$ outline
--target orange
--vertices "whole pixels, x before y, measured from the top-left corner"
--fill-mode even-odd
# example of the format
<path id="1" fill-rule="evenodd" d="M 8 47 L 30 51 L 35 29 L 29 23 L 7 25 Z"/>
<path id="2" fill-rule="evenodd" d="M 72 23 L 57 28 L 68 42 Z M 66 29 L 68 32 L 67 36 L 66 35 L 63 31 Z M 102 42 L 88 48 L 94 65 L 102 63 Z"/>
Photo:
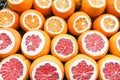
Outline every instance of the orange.
<path id="1" fill-rule="evenodd" d="M 32 30 L 36 30 L 44 28 L 43 27 L 43 25 L 45 21 L 45 16 L 44 18 L 43 14 L 36 10 L 30 9 L 32 10 L 27 10 L 22 13 L 20 17 L 20 24 L 23 30 L 27 31 Z"/>
<path id="2" fill-rule="evenodd" d="M 64 62 L 69 60 L 74 57 L 78 54 L 78 45 L 77 41 L 74 36 L 67 34 L 61 34 L 57 36 L 52 39 L 51 46 L 51 51 L 52 55 L 56 57 L 60 60 Z"/>
<path id="3" fill-rule="evenodd" d="M 60 34 L 64 34 L 67 33 L 67 25 L 66 21 L 62 18 L 57 16 L 52 16 L 48 18 L 45 22 L 44 27 L 44 31 L 52 38 Z"/>
<path id="4" fill-rule="evenodd" d="M 115 55 L 120 57 L 120 32 L 117 32 L 117 33 L 110 37 L 109 42 L 109 49 L 111 54 Z"/>
<path id="5" fill-rule="evenodd" d="M 93 23 L 93 29 L 99 31 L 105 35 L 105 36 L 109 37 L 116 33 L 119 29 L 120 25 L 119 26 L 119 21 L 117 17 L 111 14 L 104 14 L 102 15 L 101 15 L 95 19 L 95 21 Z"/>
<path id="6" fill-rule="evenodd" d="M 67 23 L 68 25 L 68 29 L 71 34 L 76 35 L 77 35 L 77 36 L 86 31 L 90 29 L 92 24 L 91 18 L 84 12 L 80 11 L 78 12 L 76 12 L 71 15 L 68 19 Z"/>
<path id="7" fill-rule="evenodd" d="M 58 16 L 62 18 L 67 19 L 70 15 L 74 13 L 75 9 L 75 4 L 74 0 L 54 0 L 52 6 L 52 11 L 55 16 Z"/>
<path id="8" fill-rule="evenodd" d="M 98 68 L 97 64 L 95 60 L 87 56 L 82 54 L 79 54 L 73 58 L 65 63 L 65 74 L 67 78 L 67 80 L 97 80 L 98 74 Z"/>
<path id="9" fill-rule="evenodd" d="M 107 13 L 113 14 L 114 16 L 119 17 L 120 17 L 120 0 L 106 0 L 106 9 Z"/>
<path id="10" fill-rule="evenodd" d="M 19 27 L 19 17 L 18 13 L 17 13 L 12 10 L 8 8 L 3 8 L 5 9 L 1 9 L 0 12 L 0 27 L 6 28 L 10 27 L 8 28 L 13 28 L 18 29 Z"/>
<path id="11" fill-rule="evenodd" d="M 107 54 L 109 47 L 109 45 L 107 37 L 105 35 L 98 31 L 92 30 L 88 30 L 90 31 L 87 31 L 81 34 L 78 38 L 78 43 L 80 52 L 96 60 L 97 60 L 103 57 Z"/>
<path id="12" fill-rule="evenodd" d="M 0 57 L 4 58 L 11 55 L 11 54 L 15 54 L 20 48 L 21 41 L 21 37 L 20 33 L 16 30 L 12 28 L 0 28 Z"/>
<path id="13" fill-rule="evenodd" d="M 106 7 L 106 0 L 82 0 L 81 9 L 81 10 L 85 12 L 91 17 L 96 17 L 102 14 L 104 11 Z"/>
<path id="14" fill-rule="evenodd" d="M 52 2 L 54 1 L 50 0 L 34 0 L 33 4 L 33 8 L 39 11 L 45 16 L 50 16 L 52 12 Z"/>
<path id="15" fill-rule="evenodd" d="M 33 0 L 7 0 L 8 6 L 10 8 L 17 12 L 21 12 L 20 13 L 31 8 L 33 3 Z"/>
<path id="16" fill-rule="evenodd" d="M 99 76 L 98 80 L 120 80 L 120 75 L 119 77 L 120 73 L 120 57 L 119 57 L 112 55 L 108 54 L 110 55 L 107 55 L 103 58 L 98 61 L 99 71 Z"/>
<path id="17" fill-rule="evenodd" d="M 29 60 L 25 58 L 22 54 L 14 54 L 12 55 L 11 55 L 3 59 L 0 63 L 0 80 L 12 80 L 10 79 L 15 80 L 27 80 L 29 75 L 29 69 L 31 64 Z"/>
<path id="18" fill-rule="evenodd" d="M 29 72 L 31 80 L 63 80 L 64 74 L 64 67 L 61 61 L 55 57 L 51 55 L 45 55 L 43 56 L 42 56 L 33 61 L 33 62 L 30 68 Z"/>
<path id="19" fill-rule="evenodd" d="M 49 36 L 47 35 L 48 34 L 41 30 L 33 30 L 31 31 L 27 31 L 23 36 L 21 44 L 21 50 L 24 55 L 28 58 L 32 60 L 33 60 L 39 57 L 49 53 L 50 49 L 51 40 Z"/>

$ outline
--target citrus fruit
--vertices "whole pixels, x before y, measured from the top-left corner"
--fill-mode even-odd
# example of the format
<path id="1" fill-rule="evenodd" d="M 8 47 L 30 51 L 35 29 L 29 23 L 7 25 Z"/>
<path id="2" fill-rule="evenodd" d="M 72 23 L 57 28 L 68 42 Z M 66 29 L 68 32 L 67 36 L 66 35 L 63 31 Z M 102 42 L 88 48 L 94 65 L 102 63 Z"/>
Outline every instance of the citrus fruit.
<path id="1" fill-rule="evenodd" d="M 30 68 L 30 78 L 33 80 L 63 80 L 64 73 L 64 69 L 63 65 L 61 61 L 55 57 L 51 55 L 46 55 L 42 56 L 33 61 L 33 62 Z"/>
<path id="2" fill-rule="evenodd" d="M 117 17 L 111 14 L 104 14 L 102 15 L 101 15 L 95 19 L 95 21 L 93 23 L 93 29 L 99 31 L 105 35 L 105 36 L 109 37 L 116 33 L 119 29 L 119 21 Z"/>
<path id="3" fill-rule="evenodd" d="M 51 46 L 51 51 L 52 55 L 57 57 L 59 60 L 64 61 L 64 62 L 69 60 L 77 55 L 78 51 L 78 44 L 76 39 L 74 39 L 76 38 L 71 35 L 67 34 L 61 34 L 57 36 L 52 39 Z"/>
<path id="4" fill-rule="evenodd" d="M 106 56 L 98 61 L 99 71 L 99 80 L 120 80 L 120 57 L 119 57 L 112 55 L 106 55 Z"/>
<path id="5" fill-rule="evenodd" d="M 27 31 L 23 36 L 21 44 L 21 50 L 24 55 L 28 58 L 33 60 L 34 59 L 35 59 L 40 56 L 42 56 L 49 53 L 51 40 L 50 39 L 50 38 L 46 33 L 41 30 L 34 30 L 30 31 Z"/>
<path id="6" fill-rule="evenodd" d="M 76 12 L 71 15 L 68 19 L 67 23 L 68 25 L 68 29 L 71 34 L 75 35 L 79 35 L 84 32 L 90 29 L 92 24 L 91 18 L 84 12 L 80 11 L 78 12 Z"/>
<path id="7" fill-rule="evenodd" d="M 96 17 L 102 14 L 104 11 L 106 7 L 106 0 L 82 0 L 81 9 L 81 10 L 85 12 L 91 17 Z"/>
<path id="8" fill-rule="evenodd" d="M 52 2 L 54 1 L 50 0 L 34 0 L 33 4 L 33 8 L 39 11 L 45 16 L 49 16 L 52 12 Z"/>
<path id="9" fill-rule="evenodd" d="M 88 31 L 87 31 L 81 34 L 78 38 L 78 42 L 79 48 L 81 53 L 85 54 L 96 60 L 101 58 L 107 54 L 109 46 L 108 39 L 107 40 L 106 36 L 99 32 L 94 30 L 90 30 Z"/>
<path id="10" fill-rule="evenodd" d="M 21 42 L 21 37 L 20 33 L 16 30 L 12 28 L 0 28 L 0 57 L 4 58 L 5 57 L 10 56 L 8 55 L 14 54 L 19 50 Z"/>
<path id="11" fill-rule="evenodd" d="M 111 54 L 115 55 L 120 57 L 120 32 L 117 32 L 117 33 L 110 37 L 109 42 L 109 49 Z"/>
<path id="12" fill-rule="evenodd" d="M 97 80 L 98 74 L 98 67 L 96 61 L 91 58 L 87 56 L 82 54 L 79 54 L 73 58 L 65 63 L 65 74 L 68 80 Z"/>
<path id="13" fill-rule="evenodd" d="M 107 13 L 109 13 L 115 15 L 116 17 L 120 17 L 120 0 L 106 0 L 106 9 Z"/>
<path id="14" fill-rule="evenodd" d="M 33 0 L 7 0 L 7 3 L 8 7 L 17 12 L 21 12 L 20 13 L 31 8 L 33 3 Z"/>
<path id="15" fill-rule="evenodd" d="M 43 14 L 36 10 L 30 9 L 32 10 L 27 10 L 22 13 L 20 17 L 20 24 L 23 30 L 27 31 L 32 30 L 42 29 L 43 27 L 44 21 L 45 23 L 45 19 L 43 15 Z"/>
<path id="16" fill-rule="evenodd" d="M 62 18 L 57 16 L 52 16 L 48 18 L 45 22 L 44 27 L 44 31 L 52 38 L 60 34 L 64 34 L 67 33 L 67 25 L 66 21 Z"/>
<path id="17" fill-rule="evenodd" d="M 22 54 L 15 54 L 11 55 L 3 59 L 0 63 L 0 80 L 27 80 L 28 76 L 29 76 L 29 72 L 30 64 L 31 64 L 29 60 L 25 58 Z"/>
<path id="18" fill-rule="evenodd" d="M 17 29 L 19 26 L 19 17 L 18 13 L 17 13 L 10 9 L 6 8 L 2 9 L 0 11 L 0 27 L 7 28 L 8 28 L 8 27 Z"/>
<path id="19" fill-rule="evenodd" d="M 52 11 L 55 16 L 58 16 L 62 18 L 67 19 L 70 15 L 74 13 L 75 9 L 75 5 L 74 0 L 54 0 L 52 6 Z"/>

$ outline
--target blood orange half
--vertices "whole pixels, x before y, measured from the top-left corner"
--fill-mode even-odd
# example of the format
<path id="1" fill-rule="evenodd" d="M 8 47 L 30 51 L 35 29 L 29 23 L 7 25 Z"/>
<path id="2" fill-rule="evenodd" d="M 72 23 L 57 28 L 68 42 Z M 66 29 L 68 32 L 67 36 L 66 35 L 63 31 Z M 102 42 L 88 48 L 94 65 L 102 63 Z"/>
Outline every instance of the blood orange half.
<path id="1" fill-rule="evenodd" d="M 23 55 L 19 54 L 12 54 L 14 55 L 10 55 L 10 56 L 3 59 L 0 63 L 0 80 L 27 80 L 27 79 L 29 75 L 30 61 L 26 59 Z"/>
<path id="2" fill-rule="evenodd" d="M 40 57 L 35 60 L 34 61 L 32 64 L 30 68 L 30 78 L 33 80 L 63 80 L 64 72 L 64 68 L 62 62 L 60 62 L 60 60 L 55 57 L 51 55 L 47 55 Z"/>
<path id="3" fill-rule="evenodd" d="M 91 58 L 87 56 L 82 54 L 79 54 L 67 62 L 65 64 L 65 74 L 68 80 L 97 80 L 98 74 L 98 67 L 96 61 Z"/>
<path id="4" fill-rule="evenodd" d="M 51 46 L 51 51 L 52 55 L 56 56 L 59 60 L 63 61 L 67 61 L 71 59 L 72 58 L 77 55 L 78 51 L 78 46 L 77 41 L 72 35 L 66 34 L 61 34 L 57 36 L 52 39 Z"/>
<path id="5" fill-rule="evenodd" d="M 91 30 L 87 31 L 83 33 L 79 36 L 78 41 L 80 52 L 89 56 L 93 58 L 94 59 L 99 59 L 106 55 L 108 51 L 109 46 L 108 39 L 107 40 L 106 36 L 99 32 L 94 30 Z"/>
<path id="6" fill-rule="evenodd" d="M 49 53 L 51 40 L 50 39 L 50 38 L 46 33 L 41 30 L 31 30 L 33 31 L 29 31 L 24 34 L 22 39 L 21 46 L 21 50 L 22 52 L 27 58 L 32 59 L 36 59 L 38 57 Z"/>
<path id="7" fill-rule="evenodd" d="M 106 55 L 106 56 L 98 61 L 99 71 L 99 80 L 120 80 L 120 58 L 116 56 L 112 55 Z"/>

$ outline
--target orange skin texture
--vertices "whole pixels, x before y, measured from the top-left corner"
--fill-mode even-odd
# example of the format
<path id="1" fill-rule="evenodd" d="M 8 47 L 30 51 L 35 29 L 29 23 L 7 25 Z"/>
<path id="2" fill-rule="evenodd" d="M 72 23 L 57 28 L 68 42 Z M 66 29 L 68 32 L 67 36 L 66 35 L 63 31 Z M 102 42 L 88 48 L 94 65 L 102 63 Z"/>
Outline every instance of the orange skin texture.
<path id="1" fill-rule="evenodd" d="M 119 29 L 120 25 L 119 27 L 119 23 L 118 22 L 118 27 L 115 31 L 111 32 L 106 32 L 106 31 L 102 29 L 102 25 L 100 25 L 102 18 L 106 16 L 113 16 L 115 15 L 108 14 L 105 14 L 101 15 L 94 20 L 93 25 L 93 29 L 99 31 L 105 35 L 105 36 L 110 37 L 116 33 Z M 116 18 L 117 20 L 117 17 Z"/>
<path id="2" fill-rule="evenodd" d="M 90 25 L 88 29 L 86 30 L 89 30 L 91 28 L 92 22 L 90 17 L 85 13 L 81 11 L 77 12 L 76 12 L 71 15 L 68 19 L 67 23 L 69 32 L 74 35 L 80 36 L 78 35 L 82 34 L 78 32 L 74 29 L 74 22 L 77 17 L 82 16 L 86 16 L 88 19 L 90 23 Z"/>
<path id="3" fill-rule="evenodd" d="M 120 32 L 117 32 L 117 33 L 110 37 L 109 42 L 109 47 L 110 53 L 119 57 L 120 57 L 120 52 L 117 47 L 116 42 L 118 41 L 116 41 L 119 36 L 120 38 Z"/>
<path id="4" fill-rule="evenodd" d="M 89 4 L 88 0 L 82 0 L 81 9 L 81 10 L 85 12 L 91 17 L 96 17 L 102 14 L 104 11 L 106 7 L 106 2 L 105 5 L 99 8 L 95 7 L 93 7 Z"/>
<path id="5" fill-rule="evenodd" d="M 16 12 L 8 8 L 5 8 L 0 10 L 0 13 L 2 10 L 6 10 L 9 11 L 14 14 L 13 15 L 15 16 L 15 20 L 14 20 L 14 23 L 11 26 L 9 26 L 9 28 L 14 28 L 14 29 L 18 29 L 19 28 L 19 19 L 20 19 L 20 17 L 18 13 L 16 13 Z M 3 26 L 0 26 L 1 27 L 4 28 Z M 5 27 L 5 28 L 7 28 Z"/>
<path id="6" fill-rule="evenodd" d="M 78 45 L 77 41 L 73 36 L 66 34 L 61 34 L 57 36 L 52 39 L 51 46 L 51 51 L 52 55 L 56 57 L 63 62 L 65 62 L 76 56 L 78 53 Z M 63 57 L 60 56 L 58 52 L 57 54 L 54 49 L 54 45 L 55 43 L 58 39 L 59 38 L 61 37 L 64 38 L 62 37 L 67 37 L 73 40 L 74 44 L 75 42 L 75 48 L 74 46 L 75 50 L 73 54 L 69 56 Z"/>
<path id="7" fill-rule="evenodd" d="M 17 54 L 13 54 L 3 59 L 0 63 L 0 64 L 8 59 L 12 57 L 12 58 L 17 57 L 21 59 L 22 61 L 23 59 L 24 64 L 25 62 L 26 70 L 26 74 L 23 80 L 27 80 L 29 76 L 29 71 L 31 64 L 31 62 L 24 56 L 22 54 L 16 53 Z"/>
<path id="8" fill-rule="evenodd" d="M 33 61 L 33 63 L 31 65 L 29 72 L 30 78 L 33 79 L 32 76 L 33 75 L 32 72 L 35 66 L 40 63 L 46 61 L 50 61 L 56 63 L 59 67 L 62 73 L 62 78 L 64 78 L 64 67 L 61 61 L 55 57 L 51 55 L 46 55 L 42 56 Z M 54 66 L 54 65 L 53 64 L 53 66 Z"/>
<path id="9" fill-rule="evenodd" d="M 96 73 L 97 73 L 95 78 L 97 78 L 94 80 L 97 80 L 98 74 L 98 66 L 95 60 L 83 54 L 80 54 L 76 55 L 76 56 L 65 63 L 65 76 L 66 76 L 68 80 L 70 80 L 70 75 L 69 74 L 70 70 L 69 72 L 70 68 L 70 67 L 75 61 L 83 59 L 86 59 L 92 62 L 96 67 Z"/>
<path id="10" fill-rule="evenodd" d="M 21 40 L 22 37 L 21 37 L 20 33 L 16 30 L 12 28 L 0 28 L 0 30 L 6 30 L 12 33 L 15 39 L 15 43 L 14 47 L 11 51 L 7 53 L 1 54 L 0 55 L 1 58 L 4 58 L 16 53 L 20 48 Z"/>
<path id="11" fill-rule="evenodd" d="M 47 33 L 46 33 L 41 30 L 37 30 L 40 32 L 44 35 L 45 39 L 45 45 L 42 51 L 37 53 L 36 55 L 29 55 L 22 50 L 22 43 L 21 46 L 21 50 L 22 52 L 28 59 L 33 60 L 34 60 L 39 57 L 44 55 L 48 54 L 50 50 L 51 40 Z M 23 36 L 24 36 L 24 35 L 23 34 Z M 34 54 L 34 53 L 33 52 L 33 54 Z"/>
<path id="12" fill-rule="evenodd" d="M 33 4 L 33 0 L 24 0 L 20 3 L 18 4 L 14 4 L 9 1 L 11 0 L 7 0 L 8 6 L 13 10 L 20 13 L 31 8 Z"/>
<path id="13" fill-rule="evenodd" d="M 55 8 L 54 1 L 53 2 L 52 7 L 52 11 L 55 16 L 58 16 L 62 18 L 66 19 L 71 15 L 74 13 L 75 9 L 75 4 L 74 0 L 70 0 L 72 4 L 70 5 L 71 7 L 68 11 L 64 12 L 59 11 Z"/>
<path id="14" fill-rule="evenodd" d="M 36 14 L 40 17 L 42 21 L 41 24 L 42 24 L 39 29 L 42 29 L 45 21 L 45 16 L 44 18 L 43 14 L 36 10 L 30 9 L 31 10 L 27 10 L 22 13 L 20 17 L 20 23 L 21 27 L 24 31 L 35 30 L 33 29 L 27 29 L 25 25 L 23 23 L 23 17 L 26 15 L 24 14 L 30 13 L 31 13 L 31 12 Z"/>

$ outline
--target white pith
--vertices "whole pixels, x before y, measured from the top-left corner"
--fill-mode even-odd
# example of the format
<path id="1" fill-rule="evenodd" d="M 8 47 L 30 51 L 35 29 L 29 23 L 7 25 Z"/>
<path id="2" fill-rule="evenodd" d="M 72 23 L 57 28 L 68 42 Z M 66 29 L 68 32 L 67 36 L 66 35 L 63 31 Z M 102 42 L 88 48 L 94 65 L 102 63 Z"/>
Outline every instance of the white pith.
<path id="1" fill-rule="evenodd" d="M 23 80 L 25 77 L 27 73 L 26 70 L 27 72 L 27 67 L 25 62 L 20 58 L 16 56 L 12 56 L 10 57 L 9 57 L 5 60 L 2 61 L 0 65 L 0 70 L 2 68 L 2 64 L 6 64 L 5 63 L 10 61 L 10 59 L 15 58 L 17 59 L 22 63 L 23 67 L 23 75 L 19 77 L 21 78 L 16 79 L 18 80 Z M 1 73 L 0 75 L 0 80 L 3 80 Z M 16 71 L 16 73 L 17 73 L 17 72 Z"/>
<path id="2" fill-rule="evenodd" d="M 74 30 L 79 33 L 81 33 L 87 30 L 91 27 L 91 25 L 88 18 L 85 16 L 80 16 L 76 18 L 75 19 L 73 25 Z M 85 29 L 80 31 L 77 29 L 76 29 L 75 25 L 76 27 L 76 21 L 80 19 L 81 18 L 85 18 L 85 19 L 87 22 L 88 23 L 87 28 L 83 28 Z M 83 24 L 84 24 L 84 23 L 83 22 Z"/>
<path id="3" fill-rule="evenodd" d="M 14 14 L 10 11 L 6 9 L 4 9 L 0 11 L 0 15 L 1 14 L 4 12 L 6 12 L 12 15 L 12 22 L 10 24 L 6 25 L 0 25 L 0 26 L 4 27 L 8 27 L 12 26 L 15 22 L 16 19 L 15 18 Z"/>
<path id="4" fill-rule="evenodd" d="M 120 13 L 120 10 L 118 9 L 116 3 L 117 5 L 117 0 L 114 0 L 114 7 L 116 11 Z"/>
<path id="5" fill-rule="evenodd" d="M 100 24 L 102 29 L 106 32 L 113 32 L 119 28 L 118 24 L 119 26 L 119 22 L 115 16 L 110 15 L 108 16 L 104 16 L 101 21 Z M 115 25 L 114 28 L 110 29 L 107 29 L 104 24 L 104 20 L 107 18 L 110 18 L 114 20 L 115 21 Z"/>
<path id="6" fill-rule="evenodd" d="M 32 79 L 35 80 L 37 80 L 33 77 L 35 76 L 36 69 L 40 67 L 38 66 L 42 66 L 46 64 L 47 63 L 51 64 L 50 65 L 55 67 L 56 69 L 56 71 L 59 75 L 59 79 L 57 80 L 62 80 L 62 72 L 59 66 L 59 65 L 52 61 L 42 61 L 44 62 L 40 62 L 35 65 L 32 71 Z"/>
<path id="7" fill-rule="evenodd" d="M 107 49 L 109 44 L 108 43 L 107 37 L 106 39 L 105 36 L 98 32 L 89 32 L 85 34 L 82 39 L 82 44 L 83 48 L 86 53 L 89 53 L 89 55 L 96 56 L 102 55 L 106 50 Z M 102 50 L 101 51 L 93 52 L 89 50 L 86 48 L 85 37 L 90 34 L 93 34 L 96 33 L 101 36 L 105 43 L 104 42 L 104 46 Z"/>
<path id="8" fill-rule="evenodd" d="M 102 1 L 103 4 L 99 5 L 94 5 L 91 0 L 88 0 L 89 4 L 93 7 L 98 8 L 104 7 L 102 6 L 106 5 L 106 0 L 99 0 Z"/>
<path id="9" fill-rule="evenodd" d="M 109 80 L 107 79 L 106 79 L 102 70 L 105 66 L 105 64 L 111 62 L 115 63 L 116 62 L 120 64 L 120 60 L 114 59 L 106 59 L 102 64 L 100 68 L 100 73 L 103 80 Z"/>
<path id="10" fill-rule="evenodd" d="M 0 30 L 0 34 L 3 33 L 7 34 L 7 37 L 8 35 L 12 42 L 12 43 L 5 48 L 6 49 L 0 50 L 0 54 L 4 54 L 9 53 L 12 49 L 13 51 L 13 49 L 15 46 L 15 39 L 14 35 L 10 32 L 6 30 Z M 0 41 L 1 45 L 3 41 Z"/>
<path id="11" fill-rule="evenodd" d="M 96 73 L 97 68 L 96 70 L 96 65 L 92 62 L 91 61 L 84 58 L 82 58 L 78 60 L 73 62 L 70 66 L 69 69 L 69 74 L 70 80 L 77 80 L 73 78 L 73 74 L 74 75 L 71 70 L 73 66 L 79 65 L 77 64 L 79 63 L 83 60 L 85 60 L 87 64 L 88 65 L 92 65 L 94 68 L 93 74 L 89 80 L 95 80 L 96 79 L 97 71 Z"/>
<path id="12" fill-rule="evenodd" d="M 9 0 L 10 3 L 15 5 L 18 4 L 19 4 L 25 0 L 18 0 L 17 2 L 12 0 Z"/>
<path id="13" fill-rule="evenodd" d="M 37 17 L 39 20 L 39 25 L 35 28 L 33 29 L 39 29 L 40 28 L 42 24 L 42 20 L 40 16 L 36 13 L 32 12 L 28 12 L 30 13 L 26 13 L 23 18 L 22 22 L 26 29 L 27 28 L 29 30 L 31 30 L 31 28 L 28 28 L 30 27 L 26 25 L 25 20 L 28 15 L 34 16 L 38 16 Z"/>
<path id="14" fill-rule="evenodd" d="M 53 5 L 54 5 L 56 10 L 60 12 L 68 12 L 66 11 L 70 10 L 72 4 L 71 0 L 66 0 L 68 1 L 69 1 L 69 6 L 66 8 L 62 9 L 58 7 L 57 8 L 57 4 L 56 6 L 58 0 L 54 0 Z M 64 0 L 64 1 L 65 1 L 65 0 Z"/>
<path id="15" fill-rule="evenodd" d="M 57 17 L 54 16 L 54 17 L 49 18 L 46 22 L 46 30 L 52 34 L 59 34 L 63 31 L 64 27 L 64 23 L 61 18 Z M 49 23 L 52 19 L 59 20 L 62 24 L 61 23 L 62 27 L 59 32 L 53 32 L 48 29 L 49 25 Z"/>
<path id="16" fill-rule="evenodd" d="M 49 4 L 46 6 L 41 6 L 43 5 L 39 4 L 39 0 L 35 0 L 35 3 L 41 8 L 47 8 L 51 7 L 52 3 L 52 0 L 49 0 Z M 45 0 L 41 0 L 45 2 L 47 1 Z"/>
<path id="17" fill-rule="evenodd" d="M 31 32 L 27 32 L 26 35 L 25 33 L 22 39 L 21 45 L 21 49 L 25 52 L 25 54 L 32 56 L 36 55 L 41 52 L 44 48 L 46 40 L 45 41 L 45 36 L 43 35 L 44 34 L 38 31 L 29 31 Z M 27 36 L 30 36 L 34 34 L 34 35 L 38 35 L 41 40 L 39 47 L 35 49 L 37 50 L 33 51 L 29 51 L 27 50 L 27 46 L 25 44 L 27 43 L 25 43 Z"/>
<path id="18" fill-rule="evenodd" d="M 118 38 L 117 36 L 116 43 L 117 49 L 120 53 L 120 47 L 118 43 L 118 42 L 120 39 L 120 34 Z"/>
<path id="19" fill-rule="evenodd" d="M 74 40 L 71 38 L 66 36 L 62 36 L 58 38 L 57 39 L 54 43 L 54 47 L 53 47 L 56 54 L 57 55 L 63 57 L 61 58 L 66 58 L 72 55 L 73 55 L 74 51 L 75 53 L 76 46 Z M 72 41 L 73 45 L 73 50 L 72 54 L 67 55 L 63 55 L 58 53 L 55 48 L 57 44 L 61 38 L 70 39 Z"/>

